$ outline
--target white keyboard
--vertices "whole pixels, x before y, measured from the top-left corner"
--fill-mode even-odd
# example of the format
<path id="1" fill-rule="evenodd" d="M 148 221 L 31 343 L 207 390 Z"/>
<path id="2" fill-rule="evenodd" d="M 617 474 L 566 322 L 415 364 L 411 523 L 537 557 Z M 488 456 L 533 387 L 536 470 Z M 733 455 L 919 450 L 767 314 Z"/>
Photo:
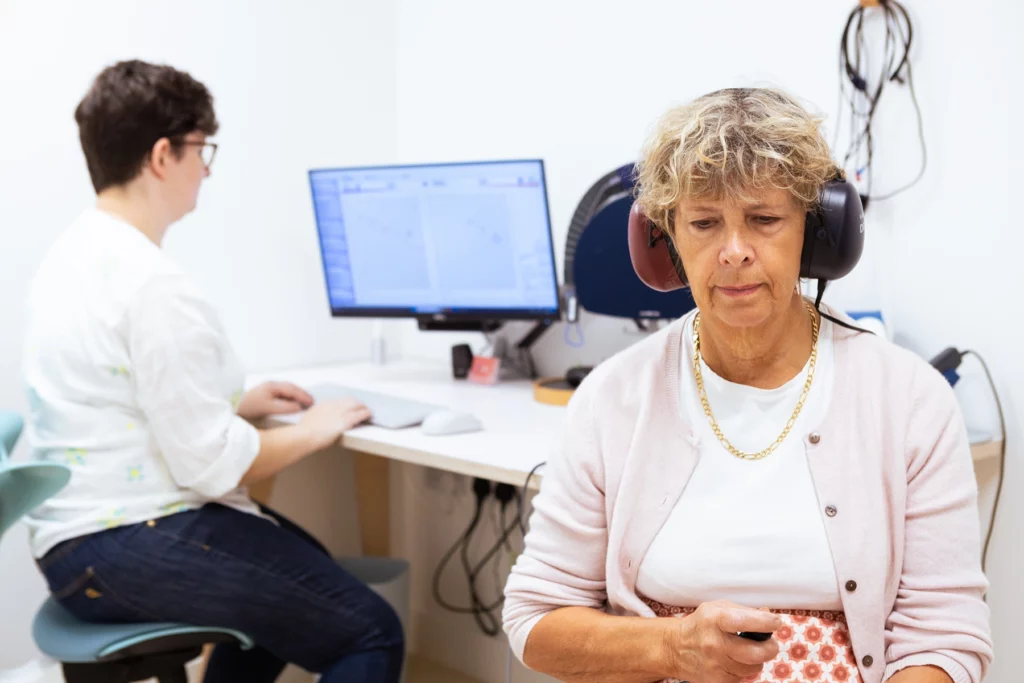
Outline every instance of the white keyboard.
<path id="1" fill-rule="evenodd" d="M 443 408 L 439 406 L 365 390 L 332 384 L 322 384 L 307 389 L 316 401 L 344 398 L 352 398 L 367 406 L 372 414 L 370 423 L 387 429 L 398 429 L 418 425 L 430 414 Z"/>

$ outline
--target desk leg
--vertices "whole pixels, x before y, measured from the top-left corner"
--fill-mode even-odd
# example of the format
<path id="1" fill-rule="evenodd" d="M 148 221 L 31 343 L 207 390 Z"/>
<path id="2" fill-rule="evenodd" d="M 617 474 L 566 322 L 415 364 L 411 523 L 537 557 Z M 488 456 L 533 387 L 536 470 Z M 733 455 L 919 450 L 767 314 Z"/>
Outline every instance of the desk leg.
<path id="1" fill-rule="evenodd" d="M 359 452 L 353 452 L 355 477 L 355 490 L 358 508 L 362 550 L 364 556 L 385 557 L 390 556 L 390 480 L 389 475 L 390 461 L 386 458 Z"/>

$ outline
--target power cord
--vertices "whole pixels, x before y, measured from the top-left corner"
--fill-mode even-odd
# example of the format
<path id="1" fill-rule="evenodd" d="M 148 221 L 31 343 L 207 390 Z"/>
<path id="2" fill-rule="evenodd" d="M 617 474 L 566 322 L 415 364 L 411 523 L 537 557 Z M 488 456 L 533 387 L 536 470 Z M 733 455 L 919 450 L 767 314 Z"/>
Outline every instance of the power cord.
<path id="1" fill-rule="evenodd" d="M 492 495 L 492 483 L 482 478 L 474 478 L 473 490 L 476 501 L 476 508 L 469 525 L 443 557 L 436 570 L 433 579 L 433 591 L 436 602 L 443 608 L 456 614 L 471 614 L 482 632 L 489 636 L 497 636 L 501 631 L 500 614 L 496 613 L 505 604 L 500 576 L 502 549 L 511 559 L 513 552 L 510 537 L 520 525 L 522 517 L 522 499 L 514 487 L 508 484 L 497 484 L 493 490 L 493 494 L 498 506 L 496 510 L 499 525 L 497 540 L 476 563 L 471 562 L 469 555 L 470 545 L 481 520 L 487 500 Z M 470 603 L 468 607 L 451 604 L 441 593 L 441 579 L 448 564 L 454 557 L 458 553 L 467 581 Z M 480 576 L 484 574 L 489 564 L 493 564 L 496 588 L 501 594 L 492 602 L 486 602 L 481 596 L 477 583 Z M 508 506 L 514 501 L 519 509 L 514 519 L 508 523 Z"/>
<path id="2" fill-rule="evenodd" d="M 524 483 L 523 490 L 523 499 L 528 493 L 530 484 L 534 476 L 536 476 L 538 470 L 546 464 L 546 462 L 540 462 L 531 469 Z M 522 500 L 519 506 L 518 525 L 524 537 L 524 539 L 527 532 L 524 517 L 525 502 Z M 525 515 L 528 519 L 530 515 Z"/>
<path id="3" fill-rule="evenodd" d="M 512 549 L 509 539 L 509 526 L 506 520 L 506 510 L 509 505 L 514 499 L 521 510 L 522 500 L 515 488 L 511 484 L 500 483 L 495 486 L 495 498 L 499 502 L 500 536 L 498 544 L 504 547 L 507 552 L 511 553 Z M 517 528 L 513 524 L 512 529 Z"/>
<path id="4" fill-rule="evenodd" d="M 473 491 L 476 501 L 475 511 L 467 527 L 439 562 L 434 574 L 432 584 L 434 599 L 442 608 L 453 613 L 472 615 L 481 631 L 487 636 L 497 636 L 501 631 L 501 621 L 498 612 L 505 602 L 500 580 L 501 550 L 505 550 L 512 565 L 515 554 L 510 539 L 516 529 L 520 529 L 525 537 L 524 497 L 536 472 L 544 463 L 539 463 L 530 472 L 524 484 L 523 495 L 511 484 L 499 483 L 492 488 L 491 482 L 481 478 L 474 478 Z M 498 538 L 475 564 L 470 561 L 469 551 L 472 540 L 483 516 L 486 503 L 493 493 L 497 506 L 499 529 Z M 470 605 L 466 606 L 452 604 L 442 595 L 441 582 L 445 569 L 458 552 L 467 581 Z M 477 581 L 490 563 L 494 563 L 495 583 L 500 595 L 492 603 L 485 602 L 481 597 L 477 585 Z M 508 506 L 515 502 L 516 512 L 512 519 L 508 521 Z"/>
<path id="5" fill-rule="evenodd" d="M 828 283 L 827 279 L 819 279 L 817 282 L 817 291 L 814 306 L 818 313 L 821 317 L 830 321 L 835 324 L 850 330 L 863 333 L 874 334 L 873 332 L 847 323 L 828 314 L 822 311 L 820 307 L 821 301 Z"/>
<path id="6" fill-rule="evenodd" d="M 982 554 L 982 568 L 984 572 L 987 567 L 987 558 L 1002 492 L 1005 470 L 1007 446 L 1007 432 L 1004 413 L 999 395 L 993 378 L 986 362 L 980 354 L 972 350 L 966 350 L 962 352 L 952 347 L 947 347 L 930 361 L 931 365 L 948 379 L 961 363 L 964 357 L 969 355 L 975 357 L 981 365 L 991 389 L 996 404 L 1000 425 L 1001 442 L 999 460 L 999 470 L 997 478 L 997 486 L 987 533 L 984 543 Z"/>
<path id="7" fill-rule="evenodd" d="M 982 570 L 986 570 L 988 550 L 992 539 L 997 512 L 1003 487 L 1007 447 L 1007 433 L 1004 414 L 1000 398 L 994 380 L 984 359 L 976 352 L 972 350 L 963 351 L 962 356 L 972 355 L 979 361 L 985 373 L 995 400 L 1000 423 L 1001 437 L 1001 443 L 999 461 L 999 471 L 997 479 L 997 486 L 989 526 L 984 544 L 982 558 Z"/>
<path id="8" fill-rule="evenodd" d="M 563 338 L 565 344 L 573 348 L 582 348 L 585 344 L 585 340 L 583 330 L 579 321 L 572 323 L 568 323 L 564 325 Z M 571 332 L 575 332 L 575 339 L 574 339 Z"/>
<path id="9" fill-rule="evenodd" d="M 443 557 L 434 573 L 432 589 L 435 600 L 440 606 L 448 611 L 459 614 L 471 614 L 482 632 L 490 636 L 496 635 L 501 631 L 500 621 L 492 612 L 501 604 L 501 600 L 491 605 L 484 604 L 476 590 L 474 569 L 470 564 L 468 553 L 470 544 L 483 514 L 484 505 L 491 492 L 491 482 L 477 477 L 473 483 L 473 490 L 476 500 L 476 508 L 469 525 Z M 445 569 L 457 552 L 460 556 L 460 560 L 468 580 L 470 607 L 464 607 L 451 604 L 443 596 L 441 590 L 441 579 Z"/>

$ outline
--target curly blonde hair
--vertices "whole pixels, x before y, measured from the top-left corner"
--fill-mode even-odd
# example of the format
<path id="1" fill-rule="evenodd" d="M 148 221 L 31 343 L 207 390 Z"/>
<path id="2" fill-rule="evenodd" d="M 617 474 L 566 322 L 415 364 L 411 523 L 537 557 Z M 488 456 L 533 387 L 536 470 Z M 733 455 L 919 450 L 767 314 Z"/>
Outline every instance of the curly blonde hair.
<path id="1" fill-rule="evenodd" d="M 806 210 L 814 207 L 824 183 L 841 173 L 834 162 L 821 129 L 823 118 L 811 114 L 794 98 L 779 90 L 760 88 L 733 88 L 709 93 L 686 105 L 674 108 L 662 116 L 642 150 L 636 169 L 636 202 L 655 225 L 671 235 L 674 210 L 682 199 L 696 197 L 749 199 L 759 191 L 770 187 L 788 190 Z"/>

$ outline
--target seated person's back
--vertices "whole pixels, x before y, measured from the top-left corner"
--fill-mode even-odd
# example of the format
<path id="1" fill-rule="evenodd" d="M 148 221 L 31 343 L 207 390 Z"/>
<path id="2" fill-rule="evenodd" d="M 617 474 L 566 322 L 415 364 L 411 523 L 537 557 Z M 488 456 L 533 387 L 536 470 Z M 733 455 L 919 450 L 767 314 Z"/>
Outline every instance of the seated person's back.
<path id="1" fill-rule="evenodd" d="M 227 426 L 227 444 L 221 442 L 224 416 L 216 404 L 226 400 L 235 408 L 243 393 L 244 373 L 212 308 L 206 303 L 191 280 L 158 247 L 125 221 L 97 209 L 89 209 L 59 238 L 44 259 L 31 289 L 24 355 L 24 375 L 30 400 L 33 444 L 38 458 L 69 465 L 74 475 L 67 487 L 31 515 L 33 553 L 39 558 L 58 542 L 84 534 L 201 506 L 209 498 L 257 515 L 258 508 L 230 477 L 258 447 L 257 431 L 242 421 Z M 203 384 L 190 383 L 188 392 L 174 382 L 174 373 L 187 373 L 190 364 L 204 368 Z M 207 464 L 212 449 L 222 453 L 213 467 Z M 204 433 L 194 427 L 208 423 L 211 428 Z"/>

